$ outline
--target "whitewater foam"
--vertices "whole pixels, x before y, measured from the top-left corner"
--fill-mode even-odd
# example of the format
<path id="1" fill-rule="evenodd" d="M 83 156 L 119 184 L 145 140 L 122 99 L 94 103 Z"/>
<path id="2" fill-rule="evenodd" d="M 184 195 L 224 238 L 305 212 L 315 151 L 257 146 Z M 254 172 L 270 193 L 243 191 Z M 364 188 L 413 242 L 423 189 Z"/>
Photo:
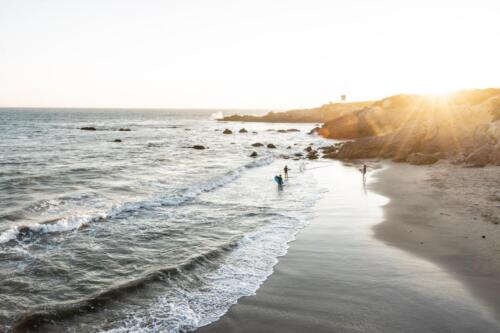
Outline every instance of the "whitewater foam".
<path id="1" fill-rule="evenodd" d="M 0 234 L 0 244 L 4 244 L 16 240 L 23 235 L 27 235 L 31 233 L 37 234 L 58 233 L 71 231 L 79 229 L 93 222 L 100 221 L 116 217 L 124 213 L 131 212 L 135 212 L 142 209 L 150 209 L 156 207 L 172 205 L 176 206 L 193 200 L 204 192 L 212 191 L 229 183 L 237 179 L 244 170 L 271 164 L 274 159 L 270 156 L 261 159 L 253 161 L 228 172 L 221 176 L 209 180 L 177 191 L 169 195 L 160 194 L 152 197 L 134 202 L 127 202 L 118 204 L 110 208 L 105 208 L 100 211 L 94 211 L 87 213 L 73 215 L 56 220 L 49 223 L 35 223 L 27 225 L 18 225 L 11 227 Z"/>
<path id="2" fill-rule="evenodd" d="M 274 265 L 278 262 L 278 257 L 285 255 L 288 248 L 288 243 L 294 240 L 297 232 L 306 225 L 308 220 L 306 215 L 299 218 L 280 214 L 273 214 L 274 221 L 261 228 L 244 236 L 238 243 L 237 247 L 225 257 L 223 262 L 217 269 L 202 271 L 195 279 L 204 282 L 202 286 L 193 287 L 184 279 L 171 282 L 172 288 L 169 292 L 161 296 L 148 308 L 130 313 L 120 326 L 102 332 L 111 333 L 138 332 L 144 333 L 155 332 L 181 332 L 190 331 L 215 321 L 225 314 L 230 307 L 241 297 L 254 295 L 261 284 L 272 274 Z"/>
<path id="3" fill-rule="evenodd" d="M 216 120 L 223 119 L 224 117 L 223 112 L 214 112 L 216 113 L 212 113 L 210 117 L 211 120 Z"/>

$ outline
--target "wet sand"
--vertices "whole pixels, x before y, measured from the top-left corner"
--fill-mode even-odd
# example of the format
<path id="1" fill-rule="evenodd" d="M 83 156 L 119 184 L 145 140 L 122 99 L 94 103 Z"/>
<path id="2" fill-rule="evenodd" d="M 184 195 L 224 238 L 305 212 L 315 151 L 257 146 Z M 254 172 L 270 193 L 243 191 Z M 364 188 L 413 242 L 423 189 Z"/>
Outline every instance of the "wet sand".
<path id="1" fill-rule="evenodd" d="M 311 164 L 308 172 L 321 181 L 321 185 L 328 190 L 315 208 L 315 216 L 309 225 L 299 232 L 297 239 L 291 243 L 288 254 L 280 259 L 273 274 L 266 280 L 254 296 L 241 298 L 219 321 L 197 330 L 197 332 L 409 332 L 499 332 L 500 326 L 493 311 L 475 296 L 463 282 L 436 264 L 384 243 L 374 237 L 373 227 L 385 219 L 383 207 L 389 202 L 388 198 L 380 195 L 362 185 L 360 172 L 353 168 L 348 168 L 337 162 L 317 162 Z M 383 170 L 380 174 L 383 183 L 385 175 Z M 394 191 L 398 184 L 394 181 Z"/>

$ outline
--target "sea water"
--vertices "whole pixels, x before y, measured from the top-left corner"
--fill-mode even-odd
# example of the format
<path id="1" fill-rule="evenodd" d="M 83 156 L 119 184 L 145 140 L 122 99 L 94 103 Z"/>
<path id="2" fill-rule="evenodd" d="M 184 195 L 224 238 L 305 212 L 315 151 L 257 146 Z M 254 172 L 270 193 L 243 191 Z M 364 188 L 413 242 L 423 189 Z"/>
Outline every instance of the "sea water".
<path id="1" fill-rule="evenodd" d="M 321 146 L 324 140 L 306 134 L 313 124 L 288 124 L 226 123 L 218 121 L 221 112 L 167 110 L 0 109 L 0 331 L 13 330 L 88 332 L 102 331 L 115 332 L 171 332 L 188 331 L 216 320 L 242 296 L 253 294 L 272 271 L 278 257 L 286 253 L 287 244 L 308 221 L 311 208 L 320 196 L 320 187 L 310 175 L 299 172 L 302 161 L 284 158 L 303 153 L 307 145 Z M 291 177 L 282 190 L 278 189 L 273 179 L 286 164 L 291 168 Z M 206 150 L 194 150 L 192 145 L 204 145 Z M 295 127 L 299 132 L 276 132 Z M 95 131 L 80 130 L 84 126 L 96 127 Z M 222 134 L 225 128 L 231 129 L 234 134 Z M 267 149 L 267 143 L 273 143 L 277 149 Z M 263 143 L 265 147 L 252 147 L 255 142 Z M 248 157 L 254 150 L 259 155 L 255 158 Z M 248 133 L 238 133 L 243 126 Z"/>

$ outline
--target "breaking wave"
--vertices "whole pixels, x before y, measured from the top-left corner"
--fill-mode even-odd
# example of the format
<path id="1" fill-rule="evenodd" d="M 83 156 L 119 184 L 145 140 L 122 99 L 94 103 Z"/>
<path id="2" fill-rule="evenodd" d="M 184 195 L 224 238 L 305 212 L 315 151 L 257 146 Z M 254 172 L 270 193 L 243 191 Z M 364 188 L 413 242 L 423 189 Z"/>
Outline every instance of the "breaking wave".
<path id="1" fill-rule="evenodd" d="M 11 227 L 0 234 L 0 244 L 4 244 L 13 241 L 28 241 L 33 238 L 42 234 L 66 232 L 79 229 L 91 223 L 117 217 L 124 213 L 135 212 L 140 210 L 163 206 L 175 206 L 183 204 L 193 200 L 201 194 L 205 192 L 210 192 L 231 182 L 237 179 L 245 169 L 253 168 L 268 165 L 273 161 L 273 157 L 266 157 L 246 164 L 228 172 L 218 177 L 213 178 L 207 181 L 181 189 L 167 195 L 158 195 L 154 197 L 134 202 L 128 202 L 122 203 L 110 209 L 99 212 L 81 213 L 47 221 L 25 225 L 18 225 Z"/>

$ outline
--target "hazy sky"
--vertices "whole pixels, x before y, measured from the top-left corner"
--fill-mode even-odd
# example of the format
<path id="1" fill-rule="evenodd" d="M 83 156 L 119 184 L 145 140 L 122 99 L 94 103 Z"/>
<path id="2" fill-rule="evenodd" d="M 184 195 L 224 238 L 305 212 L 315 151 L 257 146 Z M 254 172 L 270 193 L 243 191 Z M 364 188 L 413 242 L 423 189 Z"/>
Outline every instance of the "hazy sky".
<path id="1" fill-rule="evenodd" d="M 350 100 L 371 99 L 399 93 L 436 93 L 465 88 L 500 87 L 500 0 L 244 0 L 134 0 L 31 0 L 0 0 L 0 106 L 153 107 L 289 108 L 315 106 L 338 98 L 344 92 Z"/>

